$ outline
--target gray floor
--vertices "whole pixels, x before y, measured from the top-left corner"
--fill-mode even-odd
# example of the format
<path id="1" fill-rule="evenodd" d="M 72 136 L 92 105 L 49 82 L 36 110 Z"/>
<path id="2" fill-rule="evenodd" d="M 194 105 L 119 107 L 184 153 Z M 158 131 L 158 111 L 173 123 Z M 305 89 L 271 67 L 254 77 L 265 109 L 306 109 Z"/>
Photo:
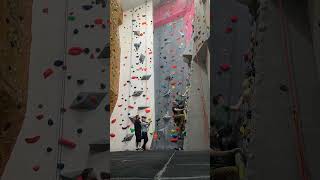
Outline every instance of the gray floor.
<path id="1" fill-rule="evenodd" d="M 207 152 L 199 151 L 190 152 L 178 151 L 148 151 L 144 152 L 127 152 L 111 153 L 112 157 L 111 162 L 111 179 L 136 179 L 134 180 L 143 179 L 205 179 L 209 179 L 209 155 Z"/>

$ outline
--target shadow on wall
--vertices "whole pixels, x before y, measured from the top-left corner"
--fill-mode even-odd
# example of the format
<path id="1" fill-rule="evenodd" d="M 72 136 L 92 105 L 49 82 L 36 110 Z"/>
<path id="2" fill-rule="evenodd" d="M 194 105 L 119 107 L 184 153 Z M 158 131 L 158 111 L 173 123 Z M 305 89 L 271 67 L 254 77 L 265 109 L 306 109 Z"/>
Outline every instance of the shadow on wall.
<path id="1" fill-rule="evenodd" d="M 208 50 L 207 52 L 208 46 L 208 41 L 204 42 L 204 43 L 199 51 L 195 57 L 195 63 L 199 65 L 203 71 L 204 72 L 207 74 L 208 74 L 207 62 L 208 58 L 207 60 Z"/>

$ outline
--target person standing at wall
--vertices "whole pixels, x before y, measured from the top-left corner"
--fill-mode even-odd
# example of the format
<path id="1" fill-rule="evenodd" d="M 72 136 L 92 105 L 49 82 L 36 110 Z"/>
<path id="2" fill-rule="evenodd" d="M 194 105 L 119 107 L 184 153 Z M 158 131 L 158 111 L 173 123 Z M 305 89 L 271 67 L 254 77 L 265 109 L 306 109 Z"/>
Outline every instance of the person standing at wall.
<path id="1" fill-rule="evenodd" d="M 148 133 L 147 135 L 148 131 L 148 128 L 150 124 L 150 122 L 146 122 L 146 117 L 144 116 L 142 116 L 141 128 L 141 132 L 143 141 L 142 149 L 145 150 L 146 150 L 146 145 L 148 141 Z"/>
<path id="2" fill-rule="evenodd" d="M 141 131 L 141 123 L 139 115 L 136 115 L 134 119 L 134 125 L 136 140 L 136 150 L 141 150 L 141 138 L 142 140 Z"/>

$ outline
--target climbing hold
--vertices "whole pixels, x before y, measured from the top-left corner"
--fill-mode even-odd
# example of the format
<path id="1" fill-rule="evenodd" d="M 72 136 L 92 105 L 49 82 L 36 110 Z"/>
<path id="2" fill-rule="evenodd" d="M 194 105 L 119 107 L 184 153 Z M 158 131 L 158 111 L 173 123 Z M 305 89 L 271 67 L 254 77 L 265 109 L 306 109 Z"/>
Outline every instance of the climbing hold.
<path id="1" fill-rule="evenodd" d="M 235 23 L 236 22 L 238 21 L 238 17 L 236 16 L 231 16 L 230 20 L 231 18 L 231 22 Z"/>
<path id="2" fill-rule="evenodd" d="M 138 110 L 143 110 L 149 108 L 149 106 L 140 106 L 139 105 Z"/>
<path id="3" fill-rule="evenodd" d="M 48 152 L 52 152 L 53 149 L 51 147 L 47 147 L 46 151 Z"/>
<path id="4" fill-rule="evenodd" d="M 99 59 L 103 59 L 110 58 L 110 46 L 107 44 L 97 58 Z"/>
<path id="5" fill-rule="evenodd" d="M 126 126 L 121 128 L 124 130 L 130 127 L 130 125 L 128 125 Z"/>
<path id="6" fill-rule="evenodd" d="M 147 113 L 151 112 L 151 110 L 149 109 L 145 109 L 146 114 Z"/>
<path id="7" fill-rule="evenodd" d="M 110 137 L 115 137 L 115 134 L 114 133 L 110 133 Z"/>
<path id="8" fill-rule="evenodd" d="M 79 30 L 78 29 L 74 29 L 73 32 L 73 34 L 78 34 L 79 32 Z"/>
<path id="9" fill-rule="evenodd" d="M 74 149 L 76 146 L 77 145 L 73 142 L 64 138 L 60 138 L 58 142 L 59 144 L 67 147 L 71 149 Z"/>
<path id="10" fill-rule="evenodd" d="M 111 124 L 112 122 L 112 124 L 116 122 L 116 119 L 112 119 Z"/>
<path id="11" fill-rule="evenodd" d="M 287 86 L 283 84 L 280 85 L 280 90 L 286 92 L 289 90 Z"/>
<path id="12" fill-rule="evenodd" d="M 78 134 L 82 134 L 83 130 L 82 128 L 78 128 L 77 131 Z"/>
<path id="13" fill-rule="evenodd" d="M 97 25 L 99 25 L 103 24 L 103 19 L 99 18 L 95 19 L 94 23 Z"/>
<path id="14" fill-rule="evenodd" d="M 26 143 L 31 144 L 38 142 L 40 138 L 40 136 L 33 136 L 35 137 L 25 138 Z"/>
<path id="15" fill-rule="evenodd" d="M 61 169 L 60 170 L 64 169 L 64 164 L 62 163 L 57 163 L 57 169 Z"/>
<path id="16" fill-rule="evenodd" d="M 225 29 L 225 33 L 231 33 L 232 31 L 232 27 L 228 27 Z"/>
<path id="17" fill-rule="evenodd" d="M 48 121 L 48 125 L 51 126 L 54 124 L 52 119 L 49 119 Z"/>
<path id="18" fill-rule="evenodd" d="M 48 8 L 43 8 L 42 11 L 43 13 L 48 14 Z"/>
<path id="19" fill-rule="evenodd" d="M 135 132 L 135 129 L 134 128 L 130 128 L 130 132 L 133 133 Z"/>
<path id="20" fill-rule="evenodd" d="M 176 69 L 177 67 L 178 66 L 175 65 L 171 66 L 171 68 Z"/>
<path id="21" fill-rule="evenodd" d="M 133 76 L 132 75 L 131 79 L 137 79 L 139 77 Z"/>
<path id="22" fill-rule="evenodd" d="M 75 20 L 75 16 L 68 16 L 68 20 L 70 21 L 74 21 Z"/>
<path id="23" fill-rule="evenodd" d="M 135 106 L 129 105 L 128 108 L 133 109 L 134 107 Z"/>
<path id="24" fill-rule="evenodd" d="M 105 107 L 105 111 L 110 112 L 110 104 L 107 104 Z"/>
<path id="25" fill-rule="evenodd" d="M 229 70 L 230 70 L 231 66 L 228 64 L 220 64 L 220 69 L 225 72 Z"/>
<path id="26" fill-rule="evenodd" d="M 101 102 L 104 97 L 105 97 L 106 93 L 87 92 L 86 92 L 80 92 L 76 97 L 72 103 L 70 107 L 71 109 L 76 110 L 93 110 L 97 108 Z M 82 98 L 77 98 L 80 97 Z"/>
<path id="27" fill-rule="evenodd" d="M 170 142 L 172 142 L 176 143 L 178 140 L 178 138 L 172 138 L 171 137 Z"/>
<path id="28" fill-rule="evenodd" d="M 159 133 L 155 132 L 153 134 L 153 139 L 156 140 L 158 139 L 158 134 Z"/>
<path id="29" fill-rule="evenodd" d="M 105 89 L 106 87 L 107 86 L 103 83 L 100 84 L 100 89 Z"/>
<path id="30" fill-rule="evenodd" d="M 78 81 L 77 79 L 77 84 L 80 85 L 81 85 L 85 82 L 84 81 L 83 79 L 79 79 Z"/>
<path id="31" fill-rule="evenodd" d="M 73 47 L 69 49 L 68 53 L 71 55 L 79 55 L 83 52 L 85 51 L 81 48 L 79 47 Z"/>
<path id="32" fill-rule="evenodd" d="M 110 179 L 111 175 L 110 177 L 110 173 L 105 172 L 101 172 L 100 174 L 100 178 L 103 180 L 105 180 Z"/>
<path id="33" fill-rule="evenodd" d="M 43 119 L 44 115 L 42 114 L 40 114 L 35 117 L 39 120 Z"/>
<path id="34" fill-rule="evenodd" d="M 140 95 L 144 92 L 142 91 L 133 91 L 135 92 L 131 95 L 135 97 L 141 96 Z"/>
<path id="35" fill-rule="evenodd" d="M 43 75 L 45 79 L 49 77 L 49 76 L 53 74 L 53 70 L 50 68 L 49 68 L 45 70 L 43 74 Z"/>
<path id="36" fill-rule="evenodd" d="M 60 67 L 61 66 L 65 63 L 64 62 L 60 60 L 56 60 L 54 63 L 54 66 Z"/>
<path id="37" fill-rule="evenodd" d="M 91 54 L 90 57 L 90 59 L 94 59 L 95 58 L 94 54 Z"/>
<path id="38" fill-rule="evenodd" d="M 84 10 L 89 10 L 94 6 L 90 5 L 83 5 L 82 8 Z"/>
<path id="39" fill-rule="evenodd" d="M 135 43 L 134 46 L 135 47 L 135 51 L 139 51 L 138 50 L 140 47 L 142 43 L 141 42 L 139 43 Z"/>
<path id="40" fill-rule="evenodd" d="M 145 57 L 142 53 L 139 58 L 139 61 L 142 65 L 144 63 Z"/>
<path id="41" fill-rule="evenodd" d="M 133 138 L 134 134 L 128 134 L 123 138 L 122 142 L 132 141 L 130 140 Z"/>
<path id="42" fill-rule="evenodd" d="M 38 165 L 36 165 L 31 168 L 35 171 L 38 171 L 40 168 L 40 166 Z"/>

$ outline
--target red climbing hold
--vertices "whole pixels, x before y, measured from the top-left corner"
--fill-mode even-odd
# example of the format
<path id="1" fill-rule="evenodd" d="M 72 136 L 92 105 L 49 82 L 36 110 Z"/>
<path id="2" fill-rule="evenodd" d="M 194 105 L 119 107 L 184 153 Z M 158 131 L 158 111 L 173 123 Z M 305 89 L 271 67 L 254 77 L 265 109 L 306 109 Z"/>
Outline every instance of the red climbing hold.
<path id="1" fill-rule="evenodd" d="M 94 54 L 91 54 L 90 57 L 90 59 L 94 59 L 95 58 Z"/>
<path id="2" fill-rule="evenodd" d="M 83 51 L 83 49 L 79 47 L 74 47 L 70 48 L 68 53 L 71 55 L 80 55 Z"/>
<path id="3" fill-rule="evenodd" d="M 170 142 L 177 142 L 178 140 L 178 138 L 172 138 L 171 137 Z"/>
<path id="4" fill-rule="evenodd" d="M 156 132 L 154 132 L 153 137 L 154 140 L 157 140 L 158 138 L 158 133 Z"/>
<path id="5" fill-rule="evenodd" d="M 235 23 L 236 22 L 238 21 L 238 17 L 236 16 L 231 16 L 231 22 Z"/>
<path id="6" fill-rule="evenodd" d="M 49 76 L 53 74 L 53 70 L 50 68 L 46 69 L 43 73 L 43 75 L 45 79 L 49 77 Z"/>
<path id="7" fill-rule="evenodd" d="M 103 19 L 99 18 L 96 18 L 98 19 L 94 19 L 96 20 L 94 21 L 96 25 L 100 25 L 103 24 Z"/>
<path id="8" fill-rule="evenodd" d="M 129 104 L 128 108 L 133 109 L 134 107 L 130 105 Z"/>
<path id="9" fill-rule="evenodd" d="M 113 119 L 111 122 L 112 124 L 116 122 L 116 119 Z"/>
<path id="10" fill-rule="evenodd" d="M 179 126 L 178 128 L 177 126 L 176 131 L 179 132 L 180 130 Z"/>
<path id="11" fill-rule="evenodd" d="M 44 8 L 42 11 L 43 13 L 48 14 L 48 8 Z"/>
<path id="12" fill-rule="evenodd" d="M 76 146 L 77 145 L 73 142 L 69 140 L 62 138 L 60 138 L 58 142 L 60 145 L 63 145 L 71 149 L 74 149 Z"/>
<path id="13" fill-rule="evenodd" d="M 177 67 L 178 66 L 175 65 L 171 66 L 171 68 L 176 69 Z"/>
<path id="14" fill-rule="evenodd" d="M 31 168 L 35 171 L 38 171 L 40 168 L 40 166 L 38 165 L 36 165 Z"/>
<path id="15" fill-rule="evenodd" d="M 226 71 L 230 70 L 231 66 L 228 64 L 222 64 L 221 63 L 220 68 L 222 71 Z"/>
<path id="16" fill-rule="evenodd" d="M 37 142 L 38 140 L 39 142 L 40 136 L 35 136 L 30 138 L 25 138 L 25 140 L 28 144 L 32 144 Z"/>
<path id="17" fill-rule="evenodd" d="M 110 137 L 115 137 L 115 134 L 114 133 L 110 133 Z"/>
<path id="18" fill-rule="evenodd" d="M 42 114 L 40 114 L 35 117 L 39 120 L 43 119 L 44 115 Z"/>
<path id="19" fill-rule="evenodd" d="M 118 106 L 118 107 L 122 107 L 122 104 L 121 104 L 119 105 Z"/>
<path id="20" fill-rule="evenodd" d="M 232 31 L 232 27 L 227 27 L 225 31 L 227 33 L 231 33 Z"/>
<path id="21" fill-rule="evenodd" d="M 90 100 L 93 104 L 97 104 L 98 100 L 96 96 L 90 96 Z"/>
<path id="22" fill-rule="evenodd" d="M 131 79 L 137 79 L 139 77 L 133 76 L 132 75 Z"/>
<path id="23" fill-rule="evenodd" d="M 149 109 L 145 109 L 146 114 L 147 113 L 151 112 L 151 110 Z"/>
<path id="24" fill-rule="evenodd" d="M 77 177 L 76 180 L 83 180 L 83 177 L 81 175 Z"/>

